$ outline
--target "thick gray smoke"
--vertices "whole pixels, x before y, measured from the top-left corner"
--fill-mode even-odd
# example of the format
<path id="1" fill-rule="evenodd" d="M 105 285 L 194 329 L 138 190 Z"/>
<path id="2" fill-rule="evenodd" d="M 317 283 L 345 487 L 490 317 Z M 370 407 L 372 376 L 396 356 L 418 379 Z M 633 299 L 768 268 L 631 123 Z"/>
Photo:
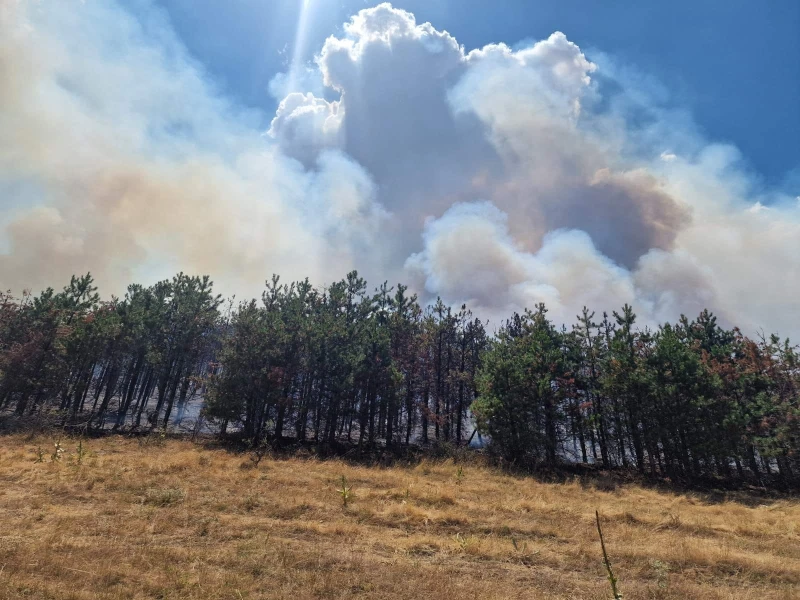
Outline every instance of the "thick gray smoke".
<path id="1" fill-rule="evenodd" d="M 17 290 L 61 283 L 70 273 L 92 271 L 106 291 L 120 292 L 133 278 L 152 280 L 180 269 L 213 274 L 227 292 L 257 294 L 271 271 L 308 276 L 320 282 L 367 257 L 384 214 L 375 201 L 375 184 L 365 169 L 336 149 L 319 154 L 312 169 L 306 169 L 265 139 L 252 116 L 217 95 L 177 41 L 167 23 L 154 11 L 148 21 L 137 20 L 111 3 L 53 2 L 0 4 L 0 184 L 7 251 L 0 255 L 0 285 Z"/>
<path id="2" fill-rule="evenodd" d="M 315 68 L 336 102 L 304 90 L 292 90 L 281 102 L 267 134 L 258 130 L 256 117 L 218 94 L 157 12 L 135 18 L 113 3 L 2 3 L 0 10 L 0 221 L 0 286 L 15 289 L 58 283 L 74 272 L 93 270 L 106 291 L 118 292 L 131 279 L 149 281 L 178 269 L 211 273 L 226 293 L 254 294 L 272 271 L 325 283 L 356 267 L 373 281 L 410 280 L 420 293 L 456 304 L 465 303 L 494 320 L 543 300 L 557 319 L 569 322 L 585 303 L 600 312 L 631 302 L 647 324 L 709 308 L 752 333 L 757 327 L 800 335 L 800 201 L 774 192 L 758 192 L 741 167 L 736 149 L 707 142 L 683 119 L 647 101 L 647 92 L 616 73 L 613 62 L 603 57 L 595 64 L 561 33 L 516 51 L 501 43 L 466 52 L 453 36 L 386 4 L 361 11 L 320 49 Z M 604 76 L 616 86 L 597 85 Z"/>

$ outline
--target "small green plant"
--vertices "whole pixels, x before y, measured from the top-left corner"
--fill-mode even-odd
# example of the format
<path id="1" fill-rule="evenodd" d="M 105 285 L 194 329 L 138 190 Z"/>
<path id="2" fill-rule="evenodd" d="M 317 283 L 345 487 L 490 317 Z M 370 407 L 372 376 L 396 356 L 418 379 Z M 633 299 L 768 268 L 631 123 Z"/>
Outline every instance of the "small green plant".
<path id="1" fill-rule="evenodd" d="M 185 498 L 185 492 L 179 488 L 169 488 L 155 489 L 151 488 L 146 490 L 145 495 L 143 499 L 143 503 L 159 507 L 165 507 L 182 502 Z"/>
<path id="2" fill-rule="evenodd" d="M 80 438 L 77 450 L 76 459 L 78 465 L 82 464 L 84 458 L 88 452 L 83 445 L 82 440 Z"/>
<path id="3" fill-rule="evenodd" d="M 464 476 L 463 467 L 459 466 L 456 473 L 456 484 L 459 485 L 462 483 Z"/>
<path id="4" fill-rule="evenodd" d="M 337 491 L 341 496 L 344 507 L 347 507 L 352 495 L 351 487 L 347 485 L 347 480 L 343 474 L 341 477 L 341 487 Z"/>
<path id="5" fill-rule="evenodd" d="M 655 572 L 657 579 L 658 588 L 665 589 L 669 586 L 668 574 L 671 568 L 669 563 L 654 559 L 649 563 Z"/>
<path id="6" fill-rule="evenodd" d="M 54 445 L 54 450 L 50 457 L 51 462 L 58 462 L 62 459 L 64 451 L 62 445 L 61 447 L 60 441 L 56 441 Z"/>
<path id="7" fill-rule="evenodd" d="M 475 548 L 478 543 L 478 539 L 473 536 L 464 536 L 459 532 L 452 538 L 458 545 L 460 550 L 465 553 L 469 552 L 471 548 Z"/>
<path id="8" fill-rule="evenodd" d="M 35 460 L 36 463 L 43 463 L 44 461 L 45 452 L 43 448 L 39 446 L 36 451 L 37 456 Z"/>
<path id="9" fill-rule="evenodd" d="M 614 600 L 622 600 L 622 595 L 617 588 L 617 580 L 613 573 L 613 572 L 607 553 L 600 523 L 599 513 L 596 509 L 596 523 L 601 545 L 604 565 L 607 571 L 609 583 L 611 587 Z"/>

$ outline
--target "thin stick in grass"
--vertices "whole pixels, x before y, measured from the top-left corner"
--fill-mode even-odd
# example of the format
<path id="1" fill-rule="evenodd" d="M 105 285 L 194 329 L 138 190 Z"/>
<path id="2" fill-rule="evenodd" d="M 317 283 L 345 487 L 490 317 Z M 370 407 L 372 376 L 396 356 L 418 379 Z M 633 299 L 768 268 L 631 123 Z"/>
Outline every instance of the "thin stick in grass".
<path id="1" fill-rule="evenodd" d="M 614 600 L 622 600 L 622 595 L 617 588 L 617 580 L 613 573 L 612 568 L 607 553 L 600 523 L 599 513 L 596 509 L 596 523 L 601 545 L 603 555 L 603 559 L 608 575 L 608 579 L 611 586 Z"/>

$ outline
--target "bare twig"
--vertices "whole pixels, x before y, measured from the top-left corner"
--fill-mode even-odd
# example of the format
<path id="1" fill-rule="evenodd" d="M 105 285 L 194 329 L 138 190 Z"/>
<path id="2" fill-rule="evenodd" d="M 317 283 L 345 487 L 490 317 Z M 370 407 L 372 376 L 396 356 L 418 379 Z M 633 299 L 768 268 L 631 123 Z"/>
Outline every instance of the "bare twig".
<path id="1" fill-rule="evenodd" d="M 611 586 L 614 600 L 622 600 L 622 595 L 617 588 L 617 580 L 613 573 L 612 568 L 607 553 L 600 523 L 599 513 L 596 509 L 596 520 L 597 528 L 600 539 L 601 547 L 603 555 L 603 559 L 608 575 L 608 579 Z"/>

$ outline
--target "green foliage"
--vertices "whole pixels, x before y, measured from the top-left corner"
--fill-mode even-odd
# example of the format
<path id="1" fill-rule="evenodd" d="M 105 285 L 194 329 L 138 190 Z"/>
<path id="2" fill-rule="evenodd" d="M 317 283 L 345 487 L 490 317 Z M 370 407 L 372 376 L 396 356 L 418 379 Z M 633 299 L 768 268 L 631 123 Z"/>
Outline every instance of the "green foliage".
<path id="1" fill-rule="evenodd" d="M 654 571 L 656 576 L 658 588 L 665 589 L 669 587 L 669 581 L 668 574 L 670 570 L 670 564 L 656 559 L 652 559 L 650 564 Z"/>
<path id="2" fill-rule="evenodd" d="M 386 282 L 370 292 L 364 279 L 354 272 L 324 288 L 315 288 L 306 280 L 286 284 L 274 275 L 259 300 L 222 303 L 209 278 L 180 274 L 150 286 L 130 285 L 124 297 L 101 301 L 90 274 L 73 278 L 59 293 L 50 288 L 36 296 L 0 294 L 0 412 L 46 419 L 50 424 L 83 430 L 108 428 L 158 432 L 141 443 L 162 443 L 191 401 L 203 406 L 195 433 L 209 425 L 252 441 L 252 460 L 257 465 L 268 448 L 279 450 L 287 440 L 315 444 L 322 454 L 346 442 L 365 452 L 395 454 L 398 445 L 420 444 L 433 454 L 458 457 L 470 429 L 488 437 L 490 451 L 510 463 L 530 466 L 575 461 L 611 467 L 635 467 L 642 473 L 677 479 L 712 477 L 796 481 L 800 472 L 800 361 L 796 347 L 774 335 L 751 340 L 737 330 L 725 330 L 708 311 L 651 329 L 639 328 L 631 306 L 598 317 L 585 307 L 571 329 L 551 323 L 544 305 L 511 316 L 491 338 L 466 307 L 450 308 L 440 299 L 424 308 L 403 284 L 392 287 Z"/>
<path id="3" fill-rule="evenodd" d="M 497 338 L 484 357 L 482 369 L 478 377 L 479 399 L 471 406 L 479 428 L 490 436 L 494 445 L 510 462 L 544 460 L 552 464 L 556 462 L 558 450 L 558 426 L 563 417 L 566 386 L 560 385 L 568 379 L 569 372 L 560 334 L 546 317 L 546 309 L 540 304 L 536 311 L 514 316 L 499 332 Z"/>
<path id="4" fill-rule="evenodd" d="M 466 552 L 468 549 L 474 542 L 473 538 L 463 536 L 459 531 L 453 538 L 456 543 L 457 543 L 459 547 L 462 552 Z"/>
<path id="5" fill-rule="evenodd" d="M 472 406 L 479 431 L 491 436 L 492 448 L 510 462 L 547 463 L 578 453 L 584 462 L 593 461 L 608 466 L 635 466 L 642 473 L 684 479 L 712 476 L 739 477 L 772 475 L 774 466 L 784 480 L 797 478 L 800 440 L 798 389 L 800 378 L 796 348 L 774 336 L 754 343 L 737 330 L 727 331 L 719 327 L 714 316 L 704 310 L 694 322 L 684 317 L 676 324 L 664 324 L 655 331 L 635 329 L 636 316 L 629 305 L 598 323 L 586 308 L 572 331 L 558 330 L 547 320 L 544 309 L 513 316 L 501 329 L 485 354 L 477 379 L 479 396 Z"/>
<path id="6" fill-rule="evenodd" d="M 285 285 L 276 277 L 268 282 L 260 304 L 252 300 L 233 307 L 223 329 L 217 367 L 212 375 L 205 414 L 223 424 L 238 424 L 248 439 L 295 437 L 333 445 L 342 435 L 364 447 L 384 440 L 388 447 L 400 442 L 409 443 L 420 428 L 422 441 L 427 442 L 432 425 L 435 440 L 460 442 L 468 422 L 468 408 L 475 395 L 474 379 L 485 338 L 483 326 L 464 309 L 454 316 L 441 302 L 426 315 L 403 284 L 391 289 L 385 282 L 372 294 L 367 293 L 366 282 L 355 273 L 319 292 L 306 281 Z"/>
<path id="7" fill-rule="evenodd" d="M 179 488 L 152 488 L 146 490 L 142 503 L 158 507 L 165 507 L 182 502 L 185 498 L 185 492 Z"/>
<path id="8" fill-rule="evenodd" d="M 83 440 L 81 438 L 77 448 L 76 457 L 76 461 L 78 465 L 82 464 L 84 459 L 88 452 L 83 444 Z"/>
<path id="9" fill-rule="evenodd" d="M 60 462 L 63 456 L 64 450 L 59 440 L 54 443 L 54 448 L 52 453 L 50 457 L 51 462 Z"/>
<path id="10" fill-rule="evenodd" d="M 88 414 L 88 425 L 102 423 L 112 403 L 117 405 L 117 427 L 130 421 L 139 426 L 153 392 L 157 395 L 152 424 L 162 415 L 166 426 L 177 395 L 179 405 L 184 403 L 197 387 L 197 377 L 208 363 L 204 358 L 213 344 L 213 335 L 218 319 L 219 298 L 211 294 L 211 283 L 207 277 L 189 277 L 181 273 L 170 281 L 160 282 L 148 288 L 132 284 L 124 298 L 101 302 L 90 274 L 73 278 L 60 294 L 49 288 L 36 297 L 25 295 L 19 302 L 7 295 L 0 295 L 0 407 L 13 408 L 18 415 L 57 412 L 67 421 L 76 422 L 81 414 Z"/>
<path id="11" fill-rule="evenodd" d="M 341 475 L 341 481 L 340 488 L 336 489 L 342 499 L 343 507 L 347 507 L 349 502 L 352 497 L 352 487 L 348 486 L 347 481 L 344 475 Z"/>

